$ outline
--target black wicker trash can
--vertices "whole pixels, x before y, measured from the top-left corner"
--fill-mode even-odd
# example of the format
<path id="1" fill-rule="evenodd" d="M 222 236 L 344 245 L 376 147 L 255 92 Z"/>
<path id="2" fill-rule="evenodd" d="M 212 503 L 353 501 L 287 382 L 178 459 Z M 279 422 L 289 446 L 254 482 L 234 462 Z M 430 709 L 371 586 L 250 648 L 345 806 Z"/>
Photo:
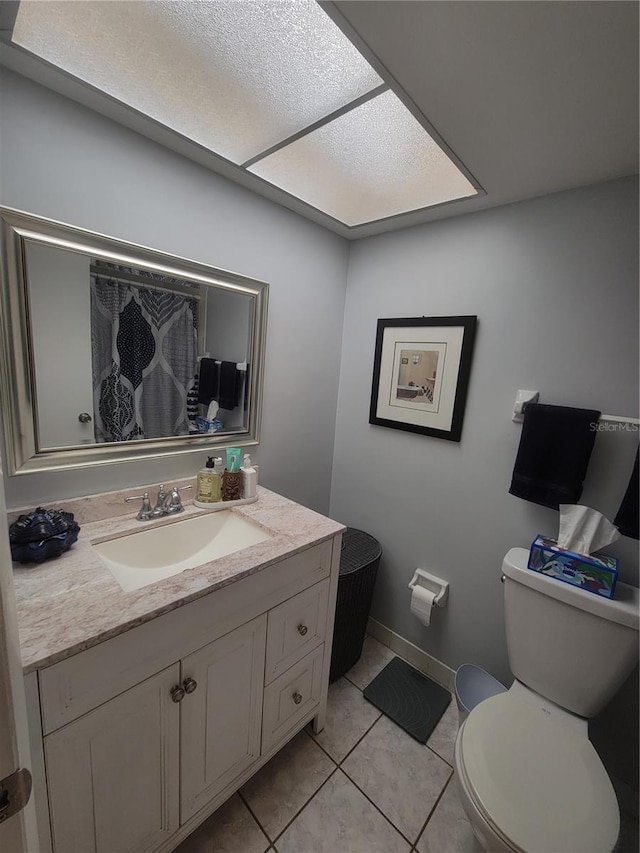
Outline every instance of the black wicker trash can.
<path id="1" fill-rule="evenodd" d="M 337 680 L 357 662 L 361 655 L 378 567 L 382 551 L 380 544 L 374 537 L 362 531 L 348 527 L 343 536 L 338 588 L 330 674 L 330 682 Z"/>

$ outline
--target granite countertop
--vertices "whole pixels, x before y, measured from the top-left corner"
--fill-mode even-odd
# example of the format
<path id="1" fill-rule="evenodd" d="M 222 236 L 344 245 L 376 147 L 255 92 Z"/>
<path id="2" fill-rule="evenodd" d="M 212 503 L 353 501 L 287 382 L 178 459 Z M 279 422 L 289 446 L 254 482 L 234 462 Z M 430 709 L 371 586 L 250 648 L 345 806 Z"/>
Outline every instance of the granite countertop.
<path id="1" fill-rule="evenodd" d="M 346 529 L 341 524 L 259 486 L 258 501 L 230 509 L 271 532 L 271 539 L 131 592 L 124 592 L 90 544 L 209 513 L 185 501 L 185 512 L 178 516 L 142 523 L 135 519 L 136 510 L 125 515 L 113 515 L 114 508 L 121 510 L 123 493 L 108 493 L 103 506 L 111 506 L 111 517 L 100 518 L 100 495 L 85 499 L 84 512 L 75 512 L 81 528 L 77 543 L 60 557 L 40 564 L 14 565 L 14 581 L 23 668 L 25 674 L 52 664 L 265 568 L 278 561 L 332 537 Z M 74 510 L 74 501 L 66 501 L 63 507 Z"/>

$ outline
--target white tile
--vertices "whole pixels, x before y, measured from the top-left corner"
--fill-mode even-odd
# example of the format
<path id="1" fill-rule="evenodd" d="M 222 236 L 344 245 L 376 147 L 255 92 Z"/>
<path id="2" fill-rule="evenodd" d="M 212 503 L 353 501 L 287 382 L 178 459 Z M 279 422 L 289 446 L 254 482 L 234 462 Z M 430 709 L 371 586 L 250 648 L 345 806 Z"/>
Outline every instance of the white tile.
<path id="1" fill-rule="evenodd" d="M 344 678 L 340 678 L 329 687 L 326 722 L 324 730 L 313 737 L 322 748 L 339 764 L 380 716 L 380 711 L 364 699 L 361 691 Z"/>
<path id="2" fill-rule="evenodd" d="M 415 842 L 437 800 L 451 775 L 451 768 L 428 748 L 411 737 L 383 715 L 343 764 L 342 769 L 375 804 L 383 813 L 411 842 Z"/>
<path id="3" fill-rule="evenodd" d="M 346 678 L 362 691 L 373 679 L 395 655 L 390 649 L 380 643 L 372 637 L 369 636 L 364 639 L 362 654 L 359 660 L 346 674 Z"/>
<path id="4" fill-rule="evenodd" d="M 278 853 L 409 853 L 410 846 L 391 825 L 339 769 L 325 784 L 275 844 Z"/>
<path id="5" fill-rule="evenodd" d="M 335 765 L 303 730 L 279 752 L 252 778 L 241 788 L 241 795 L 269 837 L 273 841 L 335 769 Z"/>
<path id="6" fill-rule="evenodd" d="M 268 848 L 270 843 L 239 796 L 235 794 L 197 829 L 176 849 L 174 853 L 264 853 Z"/>
<path id="7" fill-rule="evenodd" d="M 443 795 L 428 822 L 416 846 L 417 853 L 482 853 L 482 848 L 473 834 L 470 823 L 463 809 L 458 796 L 455 779 L 452 777 Z"/>

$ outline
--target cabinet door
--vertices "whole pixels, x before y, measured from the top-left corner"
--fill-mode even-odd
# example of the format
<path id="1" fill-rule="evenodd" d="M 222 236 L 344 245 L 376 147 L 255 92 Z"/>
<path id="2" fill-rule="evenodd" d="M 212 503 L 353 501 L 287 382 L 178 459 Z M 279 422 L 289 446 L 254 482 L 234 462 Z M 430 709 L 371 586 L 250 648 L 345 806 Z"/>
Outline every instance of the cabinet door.
<path id="1" fill-rule="evenodd" d="M 170 690 L 179 683 L 180 665 L 175 664 L 45 738 L 45 752 L 55 853 L 146 853 L 154 850 L 179 827 L 179 705 L 171 700 Z"/>
<path id="2" fill-rule="evenodd" d="M 183 684 L 192 678 L 198 685 L 181 703 L 181 821 L 185 822 L 251 765 L 260 756 L 262 701 L 266 631 L 266 615 L 262 615 L 182 660 L 182 674 Z"/>

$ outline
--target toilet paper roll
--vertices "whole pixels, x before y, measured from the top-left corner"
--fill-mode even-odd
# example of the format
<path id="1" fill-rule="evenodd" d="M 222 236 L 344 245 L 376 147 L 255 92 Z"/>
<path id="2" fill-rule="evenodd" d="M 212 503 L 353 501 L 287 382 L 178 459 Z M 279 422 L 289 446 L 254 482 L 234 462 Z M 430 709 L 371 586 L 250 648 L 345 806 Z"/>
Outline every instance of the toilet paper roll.
<path id="1" fill-rule="evenodd" d="M 423 625 L 430 626 L 431 613 L 436 593 L 430 591 L 420 585 L 416 585 L 413 589 L 411 599 L 411 604 L 410 608 L 412 613 L 416 616 Z"/>

